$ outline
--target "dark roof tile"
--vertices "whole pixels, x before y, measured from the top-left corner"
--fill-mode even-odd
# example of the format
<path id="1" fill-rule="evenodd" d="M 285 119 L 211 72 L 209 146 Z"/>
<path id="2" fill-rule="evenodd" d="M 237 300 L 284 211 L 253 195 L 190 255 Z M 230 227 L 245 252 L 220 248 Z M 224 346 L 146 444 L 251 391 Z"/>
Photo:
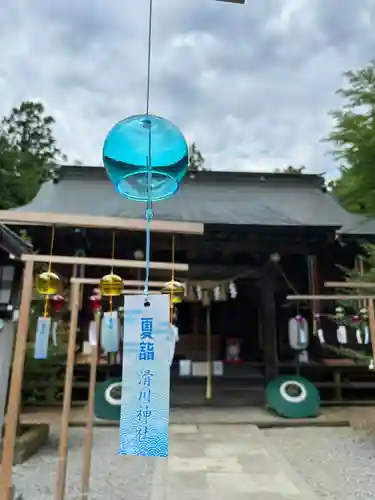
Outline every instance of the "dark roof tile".
<path id="1" fill-rule="evenodd" d="M 350 225 L 354 216 L 345 211 L 323 188 L 324 181 L 322 177 L 314 175 L 225 172 L 198 172 L 192 177 L 187 175 L 179 192 L 171 198 L 154 204 L 155 217 L 161 220 L 176 220 L 214 224 L 254 225 L 259 226 L 313 226 L 341 228 Z M 144 217 L 144 205 L 124 199 L 116 191 L 108 179 L 103 167 L 62 167 L 59 172 L 57 181 L 46 183 L 32 202 L 28 205 L 14 209 L 18 211 L 43 212 L 137 218 Z"/>

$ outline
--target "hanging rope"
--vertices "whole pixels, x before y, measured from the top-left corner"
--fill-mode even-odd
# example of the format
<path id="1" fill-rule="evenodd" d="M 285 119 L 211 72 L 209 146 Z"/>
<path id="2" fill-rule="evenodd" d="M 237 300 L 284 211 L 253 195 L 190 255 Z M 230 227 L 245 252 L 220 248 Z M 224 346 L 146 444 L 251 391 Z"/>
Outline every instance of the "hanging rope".
<path id="1" fill-rule="evenodd" d="M 50 244 L 49 259 L 48 268 L 48 272 L 50 275 L 52 268 L 52 258 L 54 246 L 55 234 L 55 228 L 56 227 L 52 226 Z M 49 298 L 48 294 L 45 298 L 44 311 L 44 318 L 47 318 L 48 314 Z"/>
<path id="2" fill-rule="evenodd" d="M 152 202 L 152 189 L 151 185 L 152 181 L 152 169 L 151 146 L 151 122 L 146 119 L 145 126 L 148 126 L 148 146 L 147 169 L 147 200 L 145 217 L 146 215 L 146 249 L 145 253 L 146 263 L 146 268 L 144 289 L 145 305 L 149 303 L 148 297 L 149 293 L 149 278 L 151 254 L 151 222 L 153 217 Z M 150 101 L 151 66 L 152 38 L 152 29 L 153 7 L 153 0 L 149 0 L 149 13 L 148 38 L 147 76 L 146 99 L 146 117 L 149 117 Z"/>
<path id="3" fill-rule="evenodd" d="M 151 62 L 152 40 L 152 28 L 153 6 L 153 0 L 149 0 L 149 14 L 148 37 L 148 48 L 147 71 L 147 77 L 146 100 L 146 115 L 149 115 L 150 95 L 151 72 Z"/>
<path id="4" fill-rule="evenodd" d="M 111 273 L 113 276 L 114 271 L 114 267 L 115 247 L 116 235 L 115 231 L 113 231 L 112 238 L 111 258 L 112 262 L 111 267 Z M 109 298 L 109 312 L 112 313 L 113 307 L 113 299 L 112 294 Z"/>
<path id="5" fill-rule="evenodd" d="M 172 274 L 171 279 L 172 285 L 170 297 L 170 323 L 172 326 L 173 322 L 173 316 L 174 292 L 175 272 L 175 236 L 173 236 L 172 239 Z"/>

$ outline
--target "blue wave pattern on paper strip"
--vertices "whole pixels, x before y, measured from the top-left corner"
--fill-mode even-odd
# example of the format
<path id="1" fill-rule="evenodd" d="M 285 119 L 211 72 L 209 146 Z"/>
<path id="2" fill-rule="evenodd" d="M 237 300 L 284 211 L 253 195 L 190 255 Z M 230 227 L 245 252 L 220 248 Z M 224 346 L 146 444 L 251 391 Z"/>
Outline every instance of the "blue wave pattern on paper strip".
<path id="1" fill-rule="evenodd" d="M 101 340 L 101 346 L 104 351 L 108 353 L 113 353 L 118 351 L 119 341 L 119 337 L 118 318 L 117 311 L 110 313 L 104 313 L 102 320 L 101 329 L 100 342 Z"/>
<path id="2" fill-rule="evenodd" d="M 47 359 L 48 355 L 48 348 L 51 326 L 51 318 L 49 317 L 43 318 L 45 317 L 39 317 L 37 322 L 36 337 L 34 348 L 34 359 Z"/>
<path id="3" fill-rule="evenodd" d="M 140 296 L 126 296 L 124 308 L 124 333 L 123 368 L 119 454 L 168 458 L 169 391 L 170 381 L 170 372 L 168 360 L 170 347 L 169 324 L 169 297 L 165 295 L 152 295 L 150 308 L 143 308 L 144 297 Z M 140 359 L 141 325 L 143 317 L 151 319 L 152 327 L 153 359 Z M 139 349 L 134 349 L 136 344 Z"/>

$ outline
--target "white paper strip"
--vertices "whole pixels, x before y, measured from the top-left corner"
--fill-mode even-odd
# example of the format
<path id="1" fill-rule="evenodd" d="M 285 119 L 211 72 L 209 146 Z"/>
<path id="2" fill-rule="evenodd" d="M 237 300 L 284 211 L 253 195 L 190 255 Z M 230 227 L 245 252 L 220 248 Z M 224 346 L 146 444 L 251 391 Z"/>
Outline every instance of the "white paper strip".
<path id="1" fill-rule="evenodd" d="M 369 344 L 370 342 L 369 326 L 368 328 L 367 324 L 364 328 L 365 336 L 364 342 L 365 344 Z"/>
<path id="2" fill-rule="evenodd" d="M 57 346 L 57 335 L 58 321 L 54 321 L 52 327 L 52 341 L 54 346 Z"/>
<path id="3" fill-rule="evenodd" d="M 318 337 L 321 344 L 325 343 L 324 333 L 322 328 L 319 328 L 317 331 Z"/>
<path id="4" fill-rule="evenodd" d="M 192 368 L 192 364 L 191 360 L 180 360 L 179 363 L 179 375 L 182 376 L 190 376 L 191 374 Z"/>
<path id="5" fill-rule="evenodd" d="M 339 325 L 337 329 L 337 338 L 339 343 L 342 344 L 347 344 L 347 330 L 345 325 Z"/>
<path id="6" fill-rule="evenodd" d="M 362 337 L 362 333 L 360 328 L 356 328 L 356 336 L 357 342 L 358 344 L 362 344 L 363 342 Z"/>
<path id="7" fill-rule="evenodd" d="M 89 331 L 88 329 L 89 337 L 89 344 L 92 346 L 96 346 L 97 344 L 97 330 L 96 323 L 95 321 L 91 321 L 89 325 Z"/>
<path id="8" fill-rule="evenodd" d="M 144 307 L 144 295 L 125 296 L 124 315 L 122 389 L 120 431 L 120 445 L 119 454 L 141 456 L 168 457 L 169 390 L 170 374 L 169 360 L 170 348 L 170 327 L 169 316 L 170 312 L 168 295 L 156 294 L 149 297 L 150 307 Z"/>

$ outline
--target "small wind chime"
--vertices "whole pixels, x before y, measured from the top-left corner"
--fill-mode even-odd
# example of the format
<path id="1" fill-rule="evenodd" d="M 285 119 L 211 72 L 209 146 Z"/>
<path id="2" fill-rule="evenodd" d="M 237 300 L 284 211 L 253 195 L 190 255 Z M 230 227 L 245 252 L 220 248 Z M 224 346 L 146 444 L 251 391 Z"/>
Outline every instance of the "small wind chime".
<path id="1" fill-rule="evenodd" d="M 356 341 L 359 344 L 370 344 L 370 337 L 368 321 L 368 312 L 366 308 L 361 308 L 358 314 L 351 316 L 347 316 L 344 307 L 338 306 L 335 310 L 335 319 L 337 326 L 337 339 L 339 344 L 348 344 L 348 327 L 352 327 L 355 331 Z"/>
<path id="2" fill-rule="evenodd" d="M 100 345 L 105 353 L 118 353 L 119 349 L 120 333 L 118 310 L 113 311 L 113 298 L 116 297 L 121 296 L 124 288 L 122 278 L 114 273 L 114 267 L 112 263 L 112 267 L 110 273 L 102 277 L 99 286 L 101 297 L 108 297 L 109 301 L 109 310 L 103 313 L 101 324 Z M 111 255 L 112 261 L 114 260 L 115 248 L 115 233 L 113 233 L 112 240 L 112 250 Z"/>
<path id="3" fill-rule="evenodd" d="M 209 305 L 212 300 L 216 302 L 222 302 L 226 301 L 229 294 L 229 298 L 234 300 L 238 295 L 237 287 L 234 281 L 228 282 L 220 282 L 214 285 L 209 287 L 208 289 L 203 286 L 199 285 L 194 286 L 191 284 L 187 284 L 186 289 L 186 300 L 192 302 L 197 300 L 201 302 L 205 306 Z"/>
<path id="4" fill-rule="evenodd" d="M 65 300 L 60 293 L 61 284 L 58 275 L 52 272 L 52 259 L 55 235 L 55 230 L 52 225 L 52 230 L 50 244 L 50 260 L 48 266 L 48 271 L 42 273 L 37 277 L 36 284 L 36 290 L 44 299 L 44 309 L 43 316 L 39 316 L 37 321 L 35 345 L 34 346 L 34 359 L 46 359 L 48 355 L 48 349 L 50 336 L 52 336 L 53 345 L 57 346 L 57 337 L 58 319 L 52 322 L 51 312 L 55 318 L 64 306 Z"/>
<path id="5" fill-rule="evenodd" d="M 161 290 L 161 294 L 168 294 L 170 297 L 170 323 L 171 327 L 177 326 L 173 324 L 177 321 L 177 315 L 176 304 L 181 303 L 185 294 L 185 286 L 181 283 L 175 280 L 175 238 L 173 235 L 172 240 L 172 272 L 171 281 L 165 283 Z"/>

